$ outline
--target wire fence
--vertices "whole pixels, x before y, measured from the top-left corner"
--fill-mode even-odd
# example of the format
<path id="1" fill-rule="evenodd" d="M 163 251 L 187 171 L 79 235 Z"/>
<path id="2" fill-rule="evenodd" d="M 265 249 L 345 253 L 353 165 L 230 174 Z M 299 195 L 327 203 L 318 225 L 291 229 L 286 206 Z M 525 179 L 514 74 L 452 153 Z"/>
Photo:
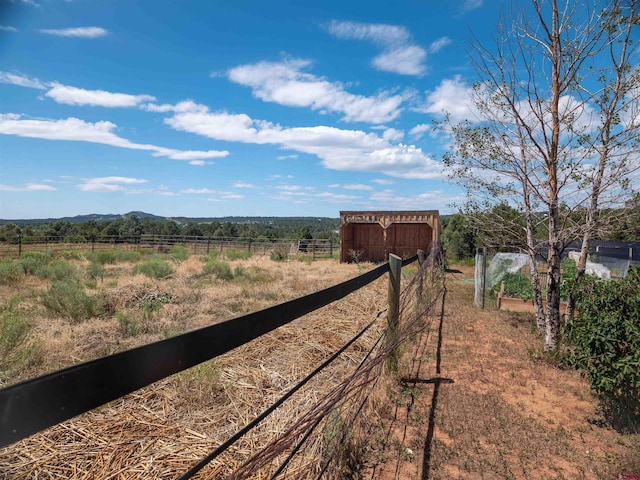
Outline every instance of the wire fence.
<path id="1" fill-rule="evenodd" d="M 332 257 L 338 248 L 331 239 L 291 239 L 281 238 L 273 239 L 258 237 L 234 237 L 163 235 L 138 235 L 134 236 L 104 235 L 87 238 L 80 236 L 25 236 L 19 235 L 0 241 L 0 258 L 18 258 L 24 253 L 34 251 L 48 251 L 52 252 L 69 251 L 80 251 L 91 252 L 115 249 L 145 249 L 160 253 L 169 253 L 173 247 L 180 246 L 186 248 L 189 253 L 208 255 L 213 251 L 223 252 L 228 251 L 245 251 L 260 255 L 269 255 L 275 251 L 284 255 L 298 253 L 311 255 L 314 259 Z"/>
<path id="2" fill-rule="evenodd" d="M 371 428 L 371 414 L 376 407 L 371 395 L 398 348 L 430 328 L 444 298 L 444 263 L 440 251 L 436 249 L 416 267 L 411 266 L 403 271 L 403 276 L 410 278 L 400 296 L 398 325 L 397 329 L 380 328 L 384 311 L 379 312 L 345 344 L 323 360 L 320 365 L 283 394 L 275 402 L 182 473 L 178 478 L 187 479 L 204 472 L 200 478 L 342 478 L 350 460 L 347 455 L 354 443 Z M 263 311 L 183 335 L 53 373 L 0 391 L 0 437 L 4 445 L 131 391 L 248 342 L 313 310 L 345 296 L 374 281 L 389 270 L 389 264 L 384 265 L 342 284 Z M 230 465 L 222 454 L 273 413 L 317 375 L 324 374 L 335 360 L 346 355 L 358 359 L 356 367 L 341 378 L 335 377 L 331 388 L 312 402 L 307 410 L 299 414 L 280 435 L 258 448 L 248 451 L 244 461 Z M 379 332 L 365 349 L 361 343 L 363 336 L 370 336 L 375 327 Z M 403 261 L 407 266 L 414 258 Z"/>

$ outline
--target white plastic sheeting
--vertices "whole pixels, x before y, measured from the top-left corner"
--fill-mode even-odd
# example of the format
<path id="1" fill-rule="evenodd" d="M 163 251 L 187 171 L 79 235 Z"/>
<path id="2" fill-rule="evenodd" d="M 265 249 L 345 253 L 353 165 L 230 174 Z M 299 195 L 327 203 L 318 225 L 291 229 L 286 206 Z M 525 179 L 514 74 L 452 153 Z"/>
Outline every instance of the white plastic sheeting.
<path id="1" fill-rule="evenodd" d="M 597 276 L 598 278 L 607 280 L 611 279 L 611 270 L 605 266 L 599 263 L 595 263 L 587 260 L 585 270 L 585 274 L 593 276 Z M 579 262 L 580 254 L 579 252 L 575 252 L 571 251 L 573 252 L 569 252 L 569 256 L 576 264 Z"/>
<path id="2" fill-rule="evenodd" d="M 500 283 L 507 273 L 516 273 L 523 267 L 530 263 L 528 254 L 512 253 L 497 253 L 493 258 L 487 270 L 486 279 L 486 288 L 491 289 Z"/>

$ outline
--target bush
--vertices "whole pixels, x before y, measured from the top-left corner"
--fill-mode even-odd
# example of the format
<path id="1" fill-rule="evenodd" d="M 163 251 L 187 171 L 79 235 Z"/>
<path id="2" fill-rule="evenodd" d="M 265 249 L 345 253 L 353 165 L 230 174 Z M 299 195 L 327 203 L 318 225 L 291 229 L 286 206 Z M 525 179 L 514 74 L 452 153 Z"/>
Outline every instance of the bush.
<path id="1" fill-rule="evenodd" d="M 600 281 L 590 277 L 584 277 L 580 283 L 576 297 L 579 316 L 568 328 L 567 336 L 573 347 L 568 356 L 569 363 L 580 369 L 589 380 L 593 390 L 615 409 L 640 415 L 640 271 L 632 270 L 626 279 L 614 281 Z"/>
<path id="2" fill-rule="evenodd" d="M 274 248 L 270 255 L 270 259 L 273 261 L 284 261 L 288 260 L 288 256 L 289 248 L 283 245 L 279 245 Z"/>
<path id="3" fill-rule="evenodd" d="M 109 264 L 115 264 L 117 259 L 117 252 L 114 250 L 99 250 L 94 252 L 89 255 L 89 260 L 92 262 L 98 263 L 102 265 Z"/>
<path id="4" fill-rule="evenodd" d="M 225 255 L 227 259 L 231 261 L 240 259 L 245 260 L 249 259 L 252 255 L 252 252 L 248 251 L 234 250 L 230 250 L 225 252 Z"/>
<path id="5" fill-rule="evenodd" d="M 20 257 L 18 261 L 22 267 L 25 274 L 34 274 L 37 269 L 43 266 L 48 264 L 52 258 L 49 252 L 35 251 L 30 252 L 24 252 Z"/>
<path id="6" fill-rule="evenodd" d="M 229 264 L 223 261 L 215 260 L 211 260 L 207 262 L 203 268 L 203 274 L 208 275 L 213 275 L 218 278 L 222 280 L 229 280 L 233 279 L 233 275 Z"/>
<path id="7" fill-rule="evenodd" d="M 137 250 L 118 250 L 116 254 L 116 261 L 121 262 L 136 262 L 140 260 L 142 256 L 141 252 Z"/>
<path id="8" fill-rule="evenodd" d="M 140 332 L 140 325 L 138 321 L 137 321 L 125 312 L 119 311 L 116 314 L 116 319 L 118 320 L 120 332 L 123 337 L 132 337 L 138 335 Z"/>
<path id="9" fill-rule="evenodd" d="M 57 260 L 47 265 L 43 265 L 36 269 L 34 273 L 37 277 L 54 281 L 73 279 L 76 279 L 77 274 L 74 268 L 66 262 L 62 260 Z"/>
<path id="10" fill-rule="evenodd" d="M 31 341 L 31 337 L 32 323 L 24 314 L 17 309 L 18 300 L 11 300 L 0 311 L 0 374 L 5 375 L 10 375 L 14 372 L 32 364 L 36 363 L 39 356 L 39 347 Z"/>
<path id="11" fill-rule="evenodd" d="M 174 270 L 170 263 L 165 260 L 157 259 L 153 259 L 138 265 L 134 269 L 134 273 L 140 273 L 150 278 L 159 279 L 166 278 L 173 274 Z"/>
<path id="12" fill-rule="evenodd" d="M 185 246 L 175 245 L 170 248 L 169 254 L 174 260 L 178 261 L 182 261 L 186 260 L 189 256 L 187 249 Z"/>
<path id="13" fill-rule="evenodd" d="M 104 278 L 105 270 L 104 266 L 98 263 L 92 262 L 87 268 L 87 275 L 90 279 L 97 280 L 103 280 Z"/>
<path id="14" fill-rule="evenodd" d="M 83 288 L 78 282 L 66 280 L 54 282 L 52 286 L 45 292 L 41 294 L 42 303 L 50 312 L 72 321 L 72 323 L 78 323 L 83 320 L 103 315 L 106 311 L 106 300 L 100 295 L 88 295 Z"/>
<path id="15" fill-rule="evenodd" d="M 7 285 L 14 284 L 18 282 L 23 276 L 23 268 L 17 262 L 12 259 L 0 259 L 0 284 Z"/>

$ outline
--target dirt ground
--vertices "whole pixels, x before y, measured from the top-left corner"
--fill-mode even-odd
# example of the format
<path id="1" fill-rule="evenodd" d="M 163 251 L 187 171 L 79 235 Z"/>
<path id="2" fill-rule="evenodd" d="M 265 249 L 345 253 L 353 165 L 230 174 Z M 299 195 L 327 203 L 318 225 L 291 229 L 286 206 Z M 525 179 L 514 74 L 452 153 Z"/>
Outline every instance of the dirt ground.
<path id="1" fill-rule="evenodd" d="M 490 304 L 484 312 L 473 305 L 473 284 L 465 280 L 473 277 L 473 268 L 456 266 L 462 273 L 447 274 L 447 296 L 443 323 L 435 322 L 430 332 L 417 342 L 410 366 L 402 375 L 405 379 L 397 388 L 395 399 L 385 413 L 385 437 L 371 453 L 365 479 L 593 479 L 640 478 L 640 435 L 613 431 L 599 412 L 597 400 L 590 392 L 588 383 L 575 371 L 563 369 L 541 359 L 541 339 L 532 327 L 532 319 L 528 314 L 499 312 Z"/>

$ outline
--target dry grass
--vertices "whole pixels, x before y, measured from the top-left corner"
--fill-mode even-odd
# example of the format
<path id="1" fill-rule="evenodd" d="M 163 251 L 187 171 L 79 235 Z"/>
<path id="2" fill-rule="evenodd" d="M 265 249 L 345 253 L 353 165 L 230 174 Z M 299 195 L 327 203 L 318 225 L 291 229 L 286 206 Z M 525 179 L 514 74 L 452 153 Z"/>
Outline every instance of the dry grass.
<path id="1" fill-rule="evenodd" d="M 247 345 L 0 450 L 0 478 L 175 478 L 268 407 L 323 360 L 349 340 L 384 307 L 386 284 L 384 277 L 370 286 L 320 310 L 297 320 Z M 338 264 L 334 259 L 311 262 L 273 262 L 264 257 L 230 262 L 233 268 L 242 267 L 243 273 L 230 282 L 202 276 L 202 261 L 193 256 L 177 265 L 173 277 L 160 281 L 132 274 L 132 265 L 109 265 L 104 280 L 94 289 L 107 297 L 113 315 L 73 325 L 62 319 L 47 317 L 37 305 L 37 294 L 31 297 L 31 309 L 38 313 L 36 334 L 45 345 L 44 363 L 39 370 L 28 372 L 31 376 L 153 341 L 259 309 L 333 285 L 359 274 L 358 266 Z M 383 328 L 382 324 L 358 341 L 346 354 L 315 378 L 251 432 L 205 468 L 197 478 L 223 478 L 317 402 L 320 395 L 355 367 Z M 289 469 L 287 475 L 293 478 L 324 455 L 325 442 L 321 433 Z M 118 312 L 141 327 L 137 335 L 124 337 L 116 317 Z M 172 301 L 157 308 L 145 308 L 145 300 L 169 295 Z M 47 283 L 39 283 L 34 288 L 47 288 Z"/>

